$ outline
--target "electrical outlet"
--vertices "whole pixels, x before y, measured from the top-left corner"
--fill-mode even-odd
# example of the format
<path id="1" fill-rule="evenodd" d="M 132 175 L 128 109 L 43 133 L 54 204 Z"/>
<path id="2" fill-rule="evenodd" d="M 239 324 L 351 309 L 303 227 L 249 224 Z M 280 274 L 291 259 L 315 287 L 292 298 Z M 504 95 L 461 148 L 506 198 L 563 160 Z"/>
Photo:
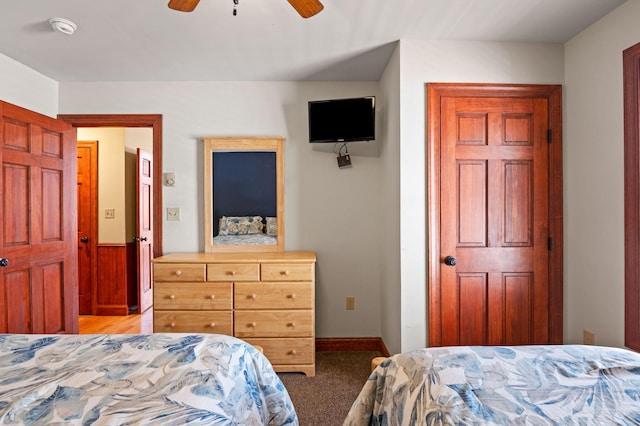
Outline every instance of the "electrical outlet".
<path id="1" fill-rule="evenodd" d="M 108 208 L 110 209 L 105 209 L 105 218 L 110 219 L 116 218 L 115 217 L 115 208 Z"/>
<path id="2" fill-rule="evenodd" d="M 180 219 L 180 208 L 176 207 L 168 207 L 166 210 L 167 216 L 167 220 L 174 221 L 179 221 Z"/>
<path id="3" fill-rule="evenodd" d="M 583 331 L 583 344 L 588 345 L 595 345 L 595 333 L 589 330 L 585 329 Z"/>
<path id="4" fill-rule="evenodd" d="M 355 297 L 351 296 L 347 296 L 346 299 L 346 310 L 355 310 Z"/>

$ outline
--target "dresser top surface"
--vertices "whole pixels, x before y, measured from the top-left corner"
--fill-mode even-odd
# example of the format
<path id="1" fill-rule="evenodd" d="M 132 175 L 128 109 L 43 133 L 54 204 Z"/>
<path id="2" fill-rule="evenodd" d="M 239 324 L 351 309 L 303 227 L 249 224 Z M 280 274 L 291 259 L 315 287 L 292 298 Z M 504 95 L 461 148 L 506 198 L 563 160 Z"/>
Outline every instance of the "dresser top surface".
<path id="1" fill-rule="evenodd" d="M 291 263 L 302 262 L 307 263 L 316 261 L 316 255 L 314 252 L 300 251 L 285 251 L 281 252 L 251 252 L 205 253 L 201 252 L 195 253 L 174 253 L 161 256 L 151 260 L 155 263 L 279 263 L 284 262 Z"/>

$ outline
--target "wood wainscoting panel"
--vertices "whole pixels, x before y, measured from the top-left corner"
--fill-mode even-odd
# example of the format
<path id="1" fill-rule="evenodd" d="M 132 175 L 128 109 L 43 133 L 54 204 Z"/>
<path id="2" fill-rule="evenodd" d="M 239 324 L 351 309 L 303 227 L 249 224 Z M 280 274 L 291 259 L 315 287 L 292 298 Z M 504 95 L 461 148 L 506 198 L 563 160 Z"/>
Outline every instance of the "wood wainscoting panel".
<path id="1" fill-rule="evenodd" d="M 98 244 L 97 251 L 98 273 L 96 295 L 96 315 L 128 315 L 130 311 L 137 304 L 137 296 L 133 298 L 133 294 L 137 294 L 136 289 L 135 246 L 131 244 Z"/>

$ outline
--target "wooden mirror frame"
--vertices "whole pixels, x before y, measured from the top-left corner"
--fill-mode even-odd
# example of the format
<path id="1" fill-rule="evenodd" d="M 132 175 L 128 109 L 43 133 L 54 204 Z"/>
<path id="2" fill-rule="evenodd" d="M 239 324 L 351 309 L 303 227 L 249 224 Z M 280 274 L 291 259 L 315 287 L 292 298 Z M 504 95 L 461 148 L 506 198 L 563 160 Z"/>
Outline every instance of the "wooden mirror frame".
<path id="1" fill-rule="evenodd" d="M 284 137 L 208 137 L 204 139 L 204 208 L 205 252 L 236 252 L 247 251 L 251 252 L 284 251 Z M 212 166 L 212 156 L 215 151 L 238 152 L 256 152 L 260 151 L 267 152 L 276 152 L 276 192 L 277 244 L 258 244 L 254 245 L 238 244 L 213 244 L 213 222 L 214 218 L 213 205 L 212 180 L 213 173 Z"/>

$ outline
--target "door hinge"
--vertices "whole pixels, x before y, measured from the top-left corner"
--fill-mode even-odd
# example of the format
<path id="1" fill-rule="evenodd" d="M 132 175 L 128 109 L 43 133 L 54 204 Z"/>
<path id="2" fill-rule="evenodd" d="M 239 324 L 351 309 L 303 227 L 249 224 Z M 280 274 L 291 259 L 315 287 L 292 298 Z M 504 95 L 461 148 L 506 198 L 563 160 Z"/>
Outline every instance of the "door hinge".
<path id="1" fill-rule="evenodd" d="M 552 244 L 552 239 L 550 236 L 548 239 L 548 250 L 551 251 L 553 247 L 552 246 L 553 242 Z"/>
<path id="2" fill-rule="evenodd" d="M 548 142 L 549 144 L 552 143 L 552 130 L 550 129 L 548 129 Z"/>

